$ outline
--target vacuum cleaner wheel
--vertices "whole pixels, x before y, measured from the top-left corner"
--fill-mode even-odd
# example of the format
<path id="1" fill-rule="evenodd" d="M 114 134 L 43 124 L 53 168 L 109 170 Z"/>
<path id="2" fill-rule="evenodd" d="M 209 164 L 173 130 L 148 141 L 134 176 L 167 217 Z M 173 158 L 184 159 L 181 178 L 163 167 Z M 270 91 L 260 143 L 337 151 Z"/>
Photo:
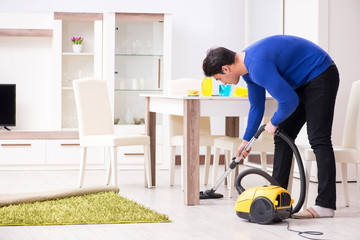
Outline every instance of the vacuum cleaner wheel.
<path id="1" fill-rule="evenodd" d="M 273 221 L 275 213 L 274 211 L 274 207 L 270 200 L 264 197 L 260 197 L 255 199 L 251 205 L 250 210 L 250 214 L 252 219 L 256 222 L 260 224 L 268 224 Z"/>

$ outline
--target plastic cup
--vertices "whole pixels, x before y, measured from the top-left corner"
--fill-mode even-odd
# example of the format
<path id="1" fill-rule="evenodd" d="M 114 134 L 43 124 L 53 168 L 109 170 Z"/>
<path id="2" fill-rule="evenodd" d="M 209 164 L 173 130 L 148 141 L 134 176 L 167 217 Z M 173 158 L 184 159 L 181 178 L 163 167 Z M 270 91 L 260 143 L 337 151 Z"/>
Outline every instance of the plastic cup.
<path id="1" fill-rule="evenodd" d="M 227 85 L 221 84 L 219 86 L 219 95 L 222 97 L 229 97 L 231 92 L 231 85 Z"/>
<path id="2" fill-rule="evenodd" d="M 202 96 L 211 96 L 212 94 L 212 79 L 210 78 L 204 78 L 202 82 L 202 86 L 201 93 Z"/>

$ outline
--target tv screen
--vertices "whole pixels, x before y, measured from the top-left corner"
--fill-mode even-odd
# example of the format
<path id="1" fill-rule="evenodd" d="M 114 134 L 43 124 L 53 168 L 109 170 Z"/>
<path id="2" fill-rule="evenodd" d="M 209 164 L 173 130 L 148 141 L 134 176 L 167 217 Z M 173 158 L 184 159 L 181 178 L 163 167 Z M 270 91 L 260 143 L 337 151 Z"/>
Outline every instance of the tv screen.
<path id="1" fill-rule="evenodd" d="M 16 124 L 16 85 L 14 84 L 0 84 L 0 126 L 15 126 Z"/>

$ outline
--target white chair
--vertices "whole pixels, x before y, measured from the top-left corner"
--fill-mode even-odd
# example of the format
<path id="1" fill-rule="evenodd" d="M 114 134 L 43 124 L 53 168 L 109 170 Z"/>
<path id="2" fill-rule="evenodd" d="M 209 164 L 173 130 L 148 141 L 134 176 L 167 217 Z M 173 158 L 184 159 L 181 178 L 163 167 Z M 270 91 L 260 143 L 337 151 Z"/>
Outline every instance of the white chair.
<path id="1" fill-rule="evenodd" d="M 183 117 L 171 115 L 169 118 L 169 123 L 170 145 L 171 151 L 170 174 L 170 185 L 173 186 L 174 185 L 175 165 L 175 161 L 176 147 L 181 147 L 181 159 L 183 159 Z M 211 147 L 213 146 L 214 139 L 220 136 L 215 136 L 211 135 L 210 117 L 200 117 L 199 124 L 199 135 L 200 133 L 199 146 L 202 147 L 206 147 L 205 162 L 205 169 L 204 182 L 205 186 L 208 182 L 211 151 Z M 188 95 L 187 90 L 201 90 L 202 81 L 201 79 L 183 78 L 182 79 L 172 80 L 167 82 L 167 90 L 169 95 Z M 181 170 L 182 188 L 184 185 L 184 169 L 181 161 Z"/>
<path id="2" fill-rule="evenodd" d="M 221 148 L 225 151 L 225 167 L 228 168 L 232 158 L 237 155 L 237 149 L 242 142 L 242 138 L 230 137 L 224 137 L 218 138 L 214 140 L 215 154 L 214 152 L 213 172 L 212 174 L 213 178 L 213 186 L 217 180 L 217 176 L 219 161 L 219 156 Z M 273 136 L 267 133 L 263 133 L 252 147 L 251 152 L 260 152 L 261 167 L 263 171 L 267 171 L 267 153 L 271 153 L 274 152 L 274 145 Z M 233 171 L 229 174 L 228 178 L 229 197 L 232 197 L 234 191 L 235 175 L 235 171 Z"/>
<path id="3" fill-rule="evenodd" d="M 107 161 L 108 166 L 108 170 L 106 182 L 107 186 L 110 182 L 111 174 L 113 185 L 117 185 L 117 147 L 122 146 L 144 145 L 145 175 L 145 184 L 148 188 L 152 187 L 151 179 L 150 158 L 150 140 L 149 136 L 143 135 L 129 135 L 119 136 L 114 134 L 114 129 L 112 113 L 108 91 L 106 82 L 102 80 L 88 79 L 75 80 L 73 83 L 75 98 L 78 120 L 80 145 L 82 149 L 81 154 L 81 159 L 79 183 L 79 187 L 83 186 L 86 162 L 87 150 L 88 147 L 104 147 L 107 158 L 111 158 Z"/>
<path id="4" fill-rule="evenodd" d="M 350 94 L 345 118 L 343 135 L 342 144 L 341 146 L 334 146 L 335 161 L 340 164 L 342 179 L 342 183 L 344 194 L 346 206 L 349 206 L 348 179 L 347 178 L 347 164 L 352 163 L 356 164 L 357 180 L 357 187 L 360 194 L 360 168 L 359 170 L 360 163 L 360 80 L 353 83 Z M 304 160 L 306 164 L 306 189 L 308 190 L 309 183 L 311 170 L 312 161 L 316 161 L 315 155 L 310 147 L 306 147 L 306 149 L 303 145 L 300 149 Z M 305 210 L 307 206 L 308 191 L 307 190 L 303 207 Z"/>

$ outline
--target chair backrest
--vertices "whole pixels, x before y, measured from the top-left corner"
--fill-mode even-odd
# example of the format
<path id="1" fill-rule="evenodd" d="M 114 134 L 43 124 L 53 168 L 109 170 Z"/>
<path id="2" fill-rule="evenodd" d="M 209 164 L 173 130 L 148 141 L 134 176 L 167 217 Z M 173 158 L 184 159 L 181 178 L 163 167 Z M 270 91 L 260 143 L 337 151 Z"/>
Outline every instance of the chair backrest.
<path id="1" fill-rule="evenodd" d="M 265 131 L 260 135 L 259 139 L 260 139 L 272 142 L 274 138 L 274 136 L 270 134 Z M 268 124 L 266 123 L 270 122 L 271 118 L 270 116 L 267 116 L 263 117 L 262 125 L 263 124 Z"/>
<path id="2" fill-rule="evenodd" d="M 187 95 L 189 90 L 197 90 L 201 91 L 202 79 L 184 78 L 173 80 L 167 82 L 167 93 L 170 95 Z M 170 136 L 183 135 L 183 116 L 176 116 L 170 115 Z M 210 117 L 201 117 L 199 122 L 200 127 L 199 131 L 200 135 L 211 135 Z"/>
<path id="3" fill-rule="evenodd" d="M 201 91 L 202 80 L 201 79 L 185 78 L 180 78 L 182 79 L 171 80 L 167 82 L 167 90 L 168 94 L 173 95 L 186 95 L 189 93 L 186 91 L 191 90 L 197 90 Z"/>
<path id="4" fill-rule="evenodd" d="M 114 133 L 114 127 L 113 123 L 112 114 L 108 92 L 107 85 L 105 81 L 101 80 L 86 78 L 73 81 L 74 92 L 77 112 L 79 129 L 79 133 L 80 139 L 86 136 L 93 135 L 105 135 Z"/>
<path id="5" fill-rule="evenodd" d="M 359 81 L 353 82 L 350 93 L 348 103 L 345 119 L 344 126 L 343 139 L 342 143 L 343 147 L 360 149 L 360 80 L 357 80 Z"/>

